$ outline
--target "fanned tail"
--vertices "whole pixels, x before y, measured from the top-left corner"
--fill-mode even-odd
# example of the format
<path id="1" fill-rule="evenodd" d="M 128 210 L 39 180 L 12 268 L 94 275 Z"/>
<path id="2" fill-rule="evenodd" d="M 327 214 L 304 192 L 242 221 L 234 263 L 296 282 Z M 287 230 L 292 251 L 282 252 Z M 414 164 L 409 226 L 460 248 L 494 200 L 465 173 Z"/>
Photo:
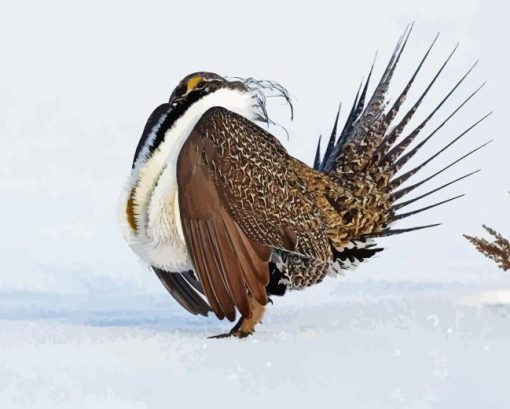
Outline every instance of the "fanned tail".
<path id="1" fill-rule="evenodd" d="M 457 50 L 458 44 L 451 51 L 417 99 L 397 123 L 393 124 L 403 105 L 418 75 L 429 57 L 438 37 L 434 38 L 415 70 L 392 105 L 387 102 L 388 89 L 413 27 L 411 24 L 400 38 L 382 75 L 371 96 L 367 97 L 369 84 L 373 71 L 373 64 L 366 82 L 361 84 L 342 131 L 338 134 L 339 109 L 327 147 L 322 158 L 319 143 L 313 168 L 328 174 L 344 191 L 336 204 L 336 208 L 346 207 L 341 214 L 347 222 L 339 235 L 350 238 L 350 243 L 356 240 L 382 237 L 437 226 L 437 224 L 398 229 L 393 229 L 389 226 L 395 222 L 460 198 L 465 195 L 458 195 L 406 213 L 396 213 L 402 209 L 475 174 L 480 170 L 467 173 L 462 176 L 411 199 L 401 201 L 407 194 L 486 146 L 489 142 L 483 143 L 428 177 L 407 187 L 401 187 L 408 180 L 486 119 L 490 114 L 485 115 L 419 165 L 399 176 L 397 174 L 433 136 L 437 134 L 481 89 L 485 83 L 473 91 L 430 133 L 409 150 L 410 145 L 417 140 L 428 123 L 457 91 L 474 69 L 478 62 L 474 63 L 453 86 L 425 118 L 408 135 L 403 135 L 407 126 Z M 357 225 L 350 223 L 352 213 L 358 214 Z"/>

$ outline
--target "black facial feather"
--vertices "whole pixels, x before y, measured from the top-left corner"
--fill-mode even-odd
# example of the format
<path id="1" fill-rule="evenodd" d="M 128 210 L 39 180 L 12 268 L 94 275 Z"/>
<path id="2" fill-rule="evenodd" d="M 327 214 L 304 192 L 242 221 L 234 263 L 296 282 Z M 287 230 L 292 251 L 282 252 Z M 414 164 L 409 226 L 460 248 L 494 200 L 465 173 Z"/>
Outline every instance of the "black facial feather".
<path id="1" fill-rule="evenodd" d="M 163 140 L 167 130 L 171 128 L 176 121 L 182 116 L 191 105 L 212 91 L 204 88 L 197 88 L 186 95 L 184 98 L 174 96 L 178 94 L 178 86 L 170 98 L 171 103 L 166 103 L 161 105 L 152 113 L 147 122 L 137 147 L 133 161 L 132 167 L 134 168 L 136 161 L 138 160 L 142 150 L 150 136 L 154 134 L 154 138 L 152 142 L 148 147 L 148 155 L 156 150 Z"/>

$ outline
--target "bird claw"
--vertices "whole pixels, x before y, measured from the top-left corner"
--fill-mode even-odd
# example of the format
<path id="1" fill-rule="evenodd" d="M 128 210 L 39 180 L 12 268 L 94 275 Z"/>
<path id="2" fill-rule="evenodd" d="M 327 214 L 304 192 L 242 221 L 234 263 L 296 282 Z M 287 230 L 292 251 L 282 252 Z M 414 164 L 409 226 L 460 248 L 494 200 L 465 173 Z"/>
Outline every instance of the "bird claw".
<path id="1" fill-rule="evenodd" d="M 208 339 L 219 339 L 233 337 L 240 338 L 245 338 L 253 334 L 254 331 L 250 331 L 234 330 L 236 331 L 231 331 L 227 333 L 220 334 L 213 336 L 208 337 Z"/>
<path id="2" fill-rule="evenodd" d="M 246 331 L 238 330 L 231 334 L 234 336 L 238 338 L 245 338 L 253 334 L 255 332 L 253 331 Z"/>
<path id="3" fill-rule="evenodd" d="M 206 337 L 209 339 L 216 339 L 227 338 L 233 336 L 233 334 L 229 332 L 230 333 L 225 333 L 212 336 Z"/>
<path id="4" fill-rule="evenodd" d="M 217 335 L 208 337 L 208 338 L 215 339 L 227 338 L 230 337 L 245 338 L 252 334 L 255 331 L 251 330 L 251 331 L 242 330 L 242 325 L 244 321 L 244 317 L 241 317 L 231 330 L 227 333 Z"/>

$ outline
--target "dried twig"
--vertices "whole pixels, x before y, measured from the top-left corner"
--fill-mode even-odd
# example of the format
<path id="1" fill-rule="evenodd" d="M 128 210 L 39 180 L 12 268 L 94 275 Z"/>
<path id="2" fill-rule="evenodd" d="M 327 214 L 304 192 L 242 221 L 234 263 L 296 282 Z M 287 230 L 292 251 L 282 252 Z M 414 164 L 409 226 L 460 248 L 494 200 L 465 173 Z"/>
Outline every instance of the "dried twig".
<path id="1" fill-rule="evenodd" d="M 487 257 L 495 261 L 501 269 L 506 270 L 504 271 L 510 270 L 510 241 L 505 238 L 499 233 L 493 229 L 483 224 L 484 229 L 495 239 L 491 242 L 482 238 L 465 235 L 463 236 L 475 245 L 477 250 Z"/>

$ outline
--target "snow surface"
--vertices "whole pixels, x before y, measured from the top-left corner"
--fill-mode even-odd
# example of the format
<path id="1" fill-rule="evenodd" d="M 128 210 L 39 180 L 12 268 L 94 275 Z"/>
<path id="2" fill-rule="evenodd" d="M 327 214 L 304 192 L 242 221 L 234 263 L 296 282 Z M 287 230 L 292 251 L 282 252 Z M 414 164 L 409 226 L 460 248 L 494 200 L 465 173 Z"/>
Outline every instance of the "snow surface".
<path id="1" fill-rule="evenodd" d="M 130 300 L 113 299 L 113 305 L 125 305 L 120 309 L 104 309 L 112 300 L 97 300 L 97 308 L 84 308 L 80 300 L 63 302 L 44 298 L 11 308 L 10 320 L 0 317 L 0 406 L 7 408 L 99 408 L 237 407 L 256 408 L 264 407 L 325 408 L 508 408 L 508 364 L 510 360 L 510 317 L 509 290 L 479 291 L 471 286 L 392 284 L 377 282 L 358 284 L 332 280 L 322 287 L 276 300 L 255 336 L 242 340 L 205 338 L 228 329 L 229 323 L 191 317 L 164 295 L 134 297 Z M 29 319 L 39 311 L 38 319 Z"/>

